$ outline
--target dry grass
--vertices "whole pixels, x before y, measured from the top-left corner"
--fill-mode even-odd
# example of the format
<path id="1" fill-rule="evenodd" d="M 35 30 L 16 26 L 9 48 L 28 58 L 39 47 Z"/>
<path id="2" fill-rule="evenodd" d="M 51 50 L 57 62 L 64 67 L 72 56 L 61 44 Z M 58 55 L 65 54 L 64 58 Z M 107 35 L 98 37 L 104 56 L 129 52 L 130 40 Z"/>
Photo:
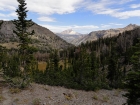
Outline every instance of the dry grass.
<path id="1" fill-rule="evenodd" d="M 114 91 L 114 96 L 119 96 L 119 95 L 121 91 L 121 89 L 116 89 L 115 93 Z"/>
<path id="2" fill-rule="evenodd" d="M 10 42 L 8 43 L 4 43 L 0 44 L 1 45 L 7 48 L 7 49 L 16 48 L 17 48 L 18 44 L 17 42 Z"/>
<path id="3" fill-rule="evenodd" d="M 108 102 L 109 100 L 109 96 L 103 96 L 102 102 L 103 101 L 104 102 Z"/>
<path id="4" fill-rule="evenodd" d="M 2 102 L 5 98 L 4 97 L 0 95 L 0 102 Z"/>
<path id="5" fill-rule="evenodd" d="M 98 96 L 95 94 L 92 98 L 92 99 L 97 100 L 98 100 Z"/>
<path id="6" fill-rule="evenodd" d="M 40 103 L 41 100 L 38 98 L 37 98 L 33 100 L 32 105 L 41 105 L 41 101 Z"/>
<path id="7" fill-rule="evenodd" d="M 21 92 L 22 91 L 18 88 L 11 88 L 9 89 L 10 93 L 12 93 L 13 94 Z"/>
<path id="8" fill-rule="evenodd" d="M 38 69 L 42 71 L 46 70 L 47 64 L 46 62 L 38 62 Z M 62 60 L 60 61 L 59 62 L 59 66 L 62 65 L 62 70 L 64 70 L 64 61 Z M 68 62 L 66 66 L 67 68 L 68 66 Z"/>
<path id="9" fill-rule="evenodd" d="M 38 69 L 42 71 L 46 70 L 47 63 L 45 62 L 38 62 Z"/>
<path id="10" fill-rule="evenodd" d="M 64 95 L 66 100 L 72 100 L 73 96 L 71 93 L 65 94 L 67 93 L 63 93 L 63 95 Z"/>

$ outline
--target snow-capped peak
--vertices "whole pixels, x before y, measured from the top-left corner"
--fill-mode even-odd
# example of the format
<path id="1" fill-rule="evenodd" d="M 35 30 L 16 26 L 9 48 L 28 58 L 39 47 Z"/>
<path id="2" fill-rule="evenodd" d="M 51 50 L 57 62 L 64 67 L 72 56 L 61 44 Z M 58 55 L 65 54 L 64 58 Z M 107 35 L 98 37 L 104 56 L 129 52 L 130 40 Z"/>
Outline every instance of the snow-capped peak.
<path id="1" fill-rule="evenodd" d="M 74 35 L 80 35 L 80 33 L 76 32 L 71 29 L 67 29 L 69 30 L 66 30 L 62 32 L 61 33 L 61 34 L 65 34 Z"/>

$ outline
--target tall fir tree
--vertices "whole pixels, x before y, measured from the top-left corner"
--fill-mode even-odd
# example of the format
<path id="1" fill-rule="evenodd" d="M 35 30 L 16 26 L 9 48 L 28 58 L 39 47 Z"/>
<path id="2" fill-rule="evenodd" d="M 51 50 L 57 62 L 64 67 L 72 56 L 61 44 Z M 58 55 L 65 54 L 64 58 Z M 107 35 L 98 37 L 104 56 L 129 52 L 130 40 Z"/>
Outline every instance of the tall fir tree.
<path id="1" fill-rule="evenodd" d="M 133 69 L 128 73 L 126 80 L 126 85 L 128 89 L 128 93 L 125 94 L 125 95 L 127 98 L 127 104 L 130 105 L 140 105 L 140 40 L 139 38 L 139 43 L 135 44 L 137 45 L 133 47 L 133 50 L 136 52 L 132 55 L 131 59 L 132 58 Z"/>
<path id="2" fill-rule="evenodd" d="M 31 32 L 28 31 L 28 28 L 32 26 L 33 24 L 32 20 L 26 20 L 27 16 L 27 12 L 29 12 L 25 9 L 27 9 L 26 5 L 25 0 L 17 0 L 18 4 L 19 2 L 18 9 L 16 10 L 18 17 L 17 21 L 16 19 L 12 21 L 15 26 L 15 28 L 17 29 L 13 30 L 14 35 L 15 33 L 19 39 L 19 44 L 18 53 L 9 55 L 9 59 L 6 64 L 4 68 L 5 78 L 10 84 L 12 86 L 19 88 L 24 88 L 30 85 L 32 73 L 33 71 L 31 70 L 36 69 L 37 69 L 36 64 L 35 58 L 33 57 L 33 53 L 37 50 L 33 47 L 29 46 L 29 45 L 31 42 L 31 35 L 35 34 L 34 33 L 34 30 Z M 15 84 L 15 80 L 17 81 Z"/>
<path id="3" fill-rule="evenodd" d="M 28 29 L 29 28 L 35 24 L 31 21 L 33 20 L 27 20 L 26 17 L 27 19 L 27 14 L 28 10 L 25 9 L 27 9 L 26 5 L 27 5 L 25 2 L 25 0 L 17 0 L 18 4 L 19 2 L 18 9 L 16 10 L 18 17 L 17 21 L 16 18 L 13 22 L 16 28 L 16 30 L 12 31 L 18 36 L 19 40 L 19 51 L 20 65 L 24 70 L 25 75 L 27 72 L 31 72 L 32 66 L 33 68 L 32 64 L 34 61 L 34 60 L 33 54 L 35 50 L 36 49 L 28 45 L 31 43 L 31 37 L 34 33 L 34 30 L 31 31 L 33 32 L 29 32 Z"/>

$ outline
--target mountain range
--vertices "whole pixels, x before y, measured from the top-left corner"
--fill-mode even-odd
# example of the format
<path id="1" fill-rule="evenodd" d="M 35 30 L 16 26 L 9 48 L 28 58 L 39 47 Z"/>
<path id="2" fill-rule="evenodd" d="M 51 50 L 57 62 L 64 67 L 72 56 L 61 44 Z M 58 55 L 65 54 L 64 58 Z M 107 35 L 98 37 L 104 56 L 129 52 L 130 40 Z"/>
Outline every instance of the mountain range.
<path id="1" fill-rule="evenodd" d="M 102 38 L 109 37 L 110 37 L 118 35 L 120 33 L 122 33 L 126 31 L 132 30 L 137 27 L 139 26 L 134 24 L 129 24 L 129 25 L 123 28 L 112 29 L 106 30 L 93 31 L 89 33 L 89 34 L 77 39 L 73 40 L 71 43 L 75 45 L 80 45 L 82 43 L 86 43 L 87 41 L 90 42 L 98 39 L 99 38 L 104 37 Z"/>
<path id="2" fill-rule="evenodd" d="M 68 43 L 64 40 L 60 38 L 60 37 L 56 35 L 48 29 L 39 25 L 35 23 L 34 24 L 34 25 L 27 30 L 29 31 L 34 30 L 35 32 L 35 33 L 32 37 L 34 43 L 32 44 L 41 50 L 45 50 L 58 49 L 64 49 L 69 47 L 72 46 L 72 45 Z M 16 36 L 15 34 L 14 36 L 13 30 L 16 30 L 14 24 L 13 25 L 12 21 L 4 21 L 1 27 L 0 32 L 0 41 L 1 45 L 8 46 L 17 45 L 18 39 Z M 11 43 L 12 41 L 12 45 Z M 17 46 L 13 46 L 15 47 Z"/>
<path id="3" fill-rule="evenodd" d="M 82 43 L 86 43 L 88 40 L 89 42 L 99 39 L 97 38 L 102 38 L 115 36 L 119 34 L 119 33 L 123 33 L 123 32 L 135 29 L 135 28 L 139 26 L 134 24 L 129 24 L 129 25 L 123 28 L 112 29 L 106 30 L 93 31 L 86 35 L 87 34 L 82 34 L 74 31 L 71 29 L 66 30 L 60 33 L 54 33 L 50 31 L 50 30 L 35 23 L 34 24 L 34 25 L 27 30 L 29 31 L 33 30 L 35 31 L 35 35 L 32 36 L 33 41 L 33 45 L 40 49 L 40 50 L 44 50 L 46 51 L 54 49 L 64 49 L 70 47 L 74 45 L 80 45 Z M 18 41 L 19 41 L 16 35 L 14 35 L 13 30 L 15 30 L 15 27 L 12 21 L 4 21 L 1 27 L 0 32 L 0 45 L 1 45 L 5 46 L 9 48 L 16 47 L 18 45 Z"/>

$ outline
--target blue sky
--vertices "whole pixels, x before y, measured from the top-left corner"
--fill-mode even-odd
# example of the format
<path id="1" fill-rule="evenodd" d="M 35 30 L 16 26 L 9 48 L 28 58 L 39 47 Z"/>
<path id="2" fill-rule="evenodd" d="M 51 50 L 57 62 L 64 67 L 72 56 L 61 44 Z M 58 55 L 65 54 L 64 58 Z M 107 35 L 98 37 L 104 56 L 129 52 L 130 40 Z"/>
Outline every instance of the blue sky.
<path id="1" fill-rule="evenodd" d="M 28 19 L 31 19 L 38 24 L 48 28 L 49 29 L 54 32 L 60 32 L 69 29 L 73 29 L 73 30 L 83 34 L 91 32 L 91 31 L 102 30 L 113 28 L 119 28 L 124 27 L 131 23 L 131 24 L 135 24 L 140 25 L 140 0 L 26 0 L 27 6 L 28 11 L 29 9 L 28 15 Z M 11 20 L 17 18 L 15 11 L 18 5 L 17 0 L 1 0 L 0 5 L 0 20 Z"/>

